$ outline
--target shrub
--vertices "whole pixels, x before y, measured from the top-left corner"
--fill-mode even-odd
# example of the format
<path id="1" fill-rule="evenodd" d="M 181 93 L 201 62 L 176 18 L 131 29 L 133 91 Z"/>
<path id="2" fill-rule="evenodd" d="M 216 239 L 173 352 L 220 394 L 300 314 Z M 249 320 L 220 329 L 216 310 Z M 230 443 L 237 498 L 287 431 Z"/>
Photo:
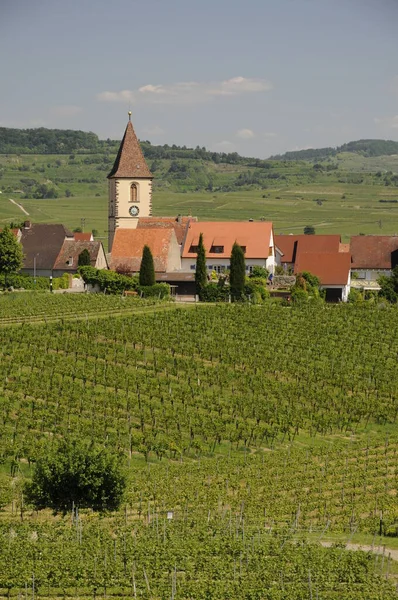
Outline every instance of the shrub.
<path id="1" fill-rule="evenodd" d="M 151 286 L 146 286 L 138 285 L 138 292 L 142 293 L 142 296 L 146 298 L 152 297 L 169 298 L 170 296 L 170 286 L 166 283 L 157 283 Z"/>
<path id="2" fill-rule="evenodd" d="M 200 295 L 200 300 L 206 302 L 224 302 L 229 300 L 230 290 L 228 286 L 220 286 L 216 283 L 209 283 L 201 290 Z"/>
<path id="3" fill-rule="evenodd" d="M 139 282 L 140 286 L 151 287 L 155 285 L 155 273 L 153 255 L 148 245 L 144 245 L 141 263 L 139 274 Z"/>
<path id="4" fill-rule="evenodd" d="M 117 273 L 113 271 L 96 269 L 96 268 L 89 266 L 79 267 L 79 272 L 85 283 L 93 285 L 98 285 L 102 291 L 112 294 L 121 294 L 126 290 L 137 290 L 138 284 L 138 276 L 133 277 Z"/>
<path id="5" fill-rule="evenodd" d="M 114 510 L 118 508 L 124 492 L 126 480 L 121 468 L 120 459 L 105 449 L 98 449 L 81 442 L 62 441 L 52 453 L 38 460 L 31 483 L 26 484 L 25 490 L 28 502 L 32 503 L 36 508 L 51 508 L 57 511 L 66 511 L 72 508 L 73 504 L 78 507 L 99 510 Z"/>

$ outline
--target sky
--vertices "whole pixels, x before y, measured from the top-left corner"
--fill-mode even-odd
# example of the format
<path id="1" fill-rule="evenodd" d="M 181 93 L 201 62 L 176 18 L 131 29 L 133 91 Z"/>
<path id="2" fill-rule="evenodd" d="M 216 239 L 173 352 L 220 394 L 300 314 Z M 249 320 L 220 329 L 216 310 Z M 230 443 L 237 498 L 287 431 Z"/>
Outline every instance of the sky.
<path id="1" fill-rule="evenodd" d="M 121 139 L 131 109 L 136 135 L 155 144 L 177 144 L 264 158 L 282 152 L 312 147 L 336 146 L 349 141 L 364 138 L 398 139 L 398 0 L 118 0 L 0 0 L 0 126 L 23 128 L 43 127 L 92 131 L 102 138 Z"/>

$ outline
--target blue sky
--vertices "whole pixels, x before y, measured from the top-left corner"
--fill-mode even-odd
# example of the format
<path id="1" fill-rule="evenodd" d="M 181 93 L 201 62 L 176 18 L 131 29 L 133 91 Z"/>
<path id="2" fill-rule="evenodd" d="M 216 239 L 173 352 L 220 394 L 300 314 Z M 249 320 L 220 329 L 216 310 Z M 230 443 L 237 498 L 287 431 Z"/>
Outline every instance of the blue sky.
<path id="1" fill-rule="evenodd" d="M 132 109 L 134 126 L 140 138 L 161 144 L 200 145 L 214 150 L 238 152 L 245 155 L 263 157 L 293 149 L 334 145 L 361 138 L 385 138 L 398 140 L 398 0 L 140 0 L 0 0 L 0 126 L 19 127 L 39 126 L 91 130 L 103 138 L 121 139 L 127 119 L 127 110 Z"/>

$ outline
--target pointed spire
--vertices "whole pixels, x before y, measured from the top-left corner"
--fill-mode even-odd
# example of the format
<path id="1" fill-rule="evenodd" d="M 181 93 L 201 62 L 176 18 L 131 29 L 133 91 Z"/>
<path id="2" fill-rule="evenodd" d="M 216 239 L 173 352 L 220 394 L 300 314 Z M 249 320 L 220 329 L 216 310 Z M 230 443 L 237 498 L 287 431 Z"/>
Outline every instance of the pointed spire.
<path id="1" fill-rule="evenodd" d="M 111 171 L 108 176 L 108 178 L 115 178 L 119 177 L 132 178 L 153 178 L 153 177 L 146 163 L 141 147 L 134 130 L 131 120 L 131 111 L 129 111 L 129 119 L 115 162 Z"/>

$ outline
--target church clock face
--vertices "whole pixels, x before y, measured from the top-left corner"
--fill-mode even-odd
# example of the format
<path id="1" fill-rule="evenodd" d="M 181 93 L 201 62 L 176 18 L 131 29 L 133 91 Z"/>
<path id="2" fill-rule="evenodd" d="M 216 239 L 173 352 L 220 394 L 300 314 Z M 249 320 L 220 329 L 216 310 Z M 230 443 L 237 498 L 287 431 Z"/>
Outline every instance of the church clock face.
<path id="1" fill-rule="evenodd" d="M 134 217 L 138 216 L 139 212 L 139 208 L 136 206 L 131 206 L 129 210 L 130 215 Z"/>

